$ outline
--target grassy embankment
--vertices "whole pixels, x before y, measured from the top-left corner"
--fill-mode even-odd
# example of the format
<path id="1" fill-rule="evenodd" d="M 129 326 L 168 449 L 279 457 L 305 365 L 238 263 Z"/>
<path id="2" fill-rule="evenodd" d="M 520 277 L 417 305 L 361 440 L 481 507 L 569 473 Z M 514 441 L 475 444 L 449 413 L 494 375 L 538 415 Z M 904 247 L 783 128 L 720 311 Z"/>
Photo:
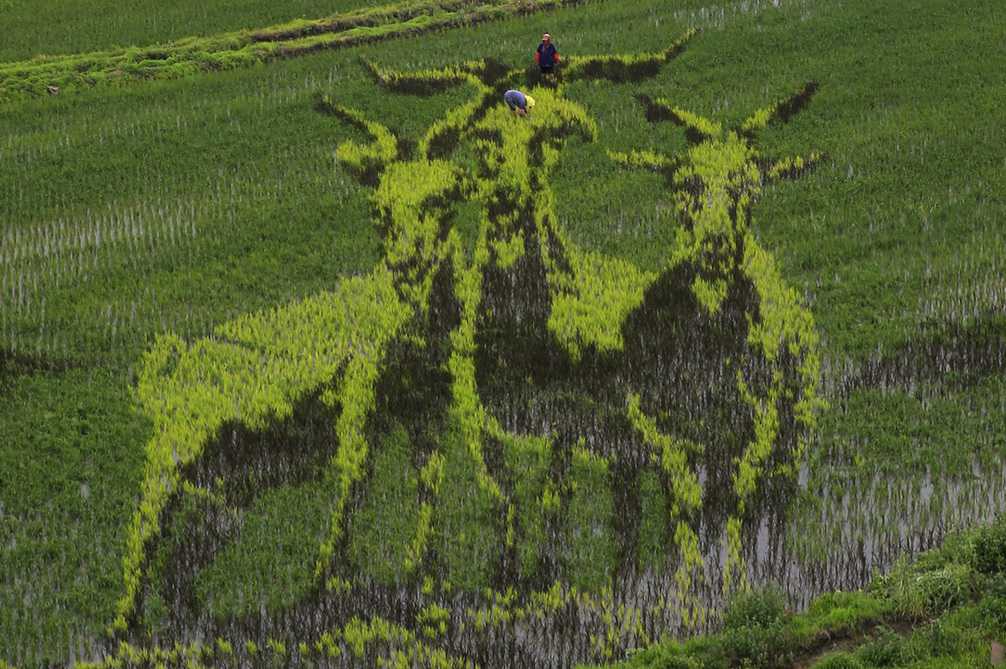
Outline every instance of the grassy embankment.
<path id="1" fill-rule="evenodd" d="M 862 591 L 828 593 L 816 599 L 805 613 L 788 614 L 783 596 L 770 587 L 735 597 L 725 612 L 723 632 L 678 643 L 667 641 L 635 654 L 627 662 L 616 665 L 622 669 L 725 669 L 729 667 L 825 669 L 870 669 L 911 667 L 917 669 L 992 667 L 992 644 L 1006 633 L 1006 523 L 1000 521 L 993 525 L 949 537 L 943 546 L 920 555 L 917 560 L 900 562 L 890 573 L 876 578 Z"/>

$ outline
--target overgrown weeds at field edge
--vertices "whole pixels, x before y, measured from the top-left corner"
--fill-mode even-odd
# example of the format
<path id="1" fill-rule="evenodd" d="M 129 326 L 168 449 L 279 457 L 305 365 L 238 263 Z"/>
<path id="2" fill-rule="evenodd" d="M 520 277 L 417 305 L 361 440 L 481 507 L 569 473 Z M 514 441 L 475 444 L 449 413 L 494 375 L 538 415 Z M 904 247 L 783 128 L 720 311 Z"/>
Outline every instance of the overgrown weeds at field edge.
<path id="1" fill-rule="evenodd" d="M 630 660 L 615 666 L 625 669 L 677 668 L 720 669 L 739 666 L 764 669 L 854 667 L 861 669 L 888 667 L 989 667 L 989 640 L 1001 638 L 1006 629 L 1002 600 L 1006 578 L 1006 518 L 991 525 L 949 537 L 941 547 L 920 555 L 914 562 L 900 561 L 889 575 L 875 577 L 864 591 L 827 593 L 812 602 L 807 612 L 795 615 L 784 610 L 781 599 L 771 587 L 738 595 L 727 608 L 723 632 L 682 642 L 664 642 L 635 654 Z"/>
<path id="2" fill-rule="evenodd" d="M 63 92 L 72 88 L 150 79 L 174 79 L 199 73 L 240 68 L 276 59 L 294 57 L 310 53 L 493 20 L 576 4 L 585 0 L 403 0 L 395 4 L 354 11 L 328 18 L 313 20 L 298 20 L 272 27 L 199 38 L 188 38 L 162 45 L 64 56 L 40 56 L 28 61 L 0 64 L 0 102 Z"/>

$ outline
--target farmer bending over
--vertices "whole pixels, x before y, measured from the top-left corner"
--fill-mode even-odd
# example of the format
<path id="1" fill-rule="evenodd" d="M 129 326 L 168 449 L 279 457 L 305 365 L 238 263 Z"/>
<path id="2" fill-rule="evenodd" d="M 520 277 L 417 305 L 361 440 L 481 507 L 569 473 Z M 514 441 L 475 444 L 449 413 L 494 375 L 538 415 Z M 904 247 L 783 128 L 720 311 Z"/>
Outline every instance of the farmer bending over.
<path id="1" fill-rule="evenodd" d="M 534 107 L 535 103 L 534 98 L 519 91 L 511 89 L 504 94 L 504 100 L 511 110 L 519 116 L 524 116 Z"/>
<path id="2" fill-rule="evenodd" d="M 542 75 L 547 75 L 552 73 L 556 64 L 560 61 L 560 57 L 555 46 L 551 41 L 551 37 L 549 33 L 544 33 L 541 42 L 538 46 L 535 55 L 535 60 Z"/>

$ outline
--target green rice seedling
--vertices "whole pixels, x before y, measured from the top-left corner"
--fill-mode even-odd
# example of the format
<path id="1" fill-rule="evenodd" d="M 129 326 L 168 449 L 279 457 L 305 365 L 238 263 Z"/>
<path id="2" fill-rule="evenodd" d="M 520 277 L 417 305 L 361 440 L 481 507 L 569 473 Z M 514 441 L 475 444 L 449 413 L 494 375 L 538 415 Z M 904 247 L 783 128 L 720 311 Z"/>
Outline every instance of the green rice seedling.
<path id="1" fill-rule="evenodd" d="M 568 481 L 570 495 L 567 511 L 567 553 L 564 557 L 565 565 L 574 586 L 586 591 L 599 591 L 609 580 L 609 574 L 615 563 L 616 549 L 611 531 L 615 511 L 611 487 L 608 462 L 583 450 L 574 450 Z"/>
<path id="2" fill-rule="evenodd" d="M 508 487 L 512 490 L 512 497 L 517 516 L 513 530 L 517 535 L 513 541 L 517 555 L 519 578 L 530 581 L 538 576 L 546 545 L 547 516 L 551 511 L 545 498 L 548 494 L 549 472 L 552 462 L 553 445 L 545 438 L 519 438 L 505 433 L 501 437 L 506 465 L 513 478 Z"/>
<path id="3" fill-rule="evenodd" d="M 409 573 L 409 553 L 415 550 L 412 544 L 419 525 L 421 512 L 418 499 L 418 479 L 411 464 L 408 436 L 400 427 L 386 439 L 372 459 L 373 471 L 364 506 L 351 519 L 350 524 L 348 552 L 358 571 L 380 582 L 392 583 Z"/>
<path id="4" fill-rule="evenodd" d="M 644 569 L 648 567 L 653 568 L 661 566 L 665 558 L 669 534 L 665 517 L 667 501 L 658 473 L 653 470 L 647 469 L 640 472 L 638 481 L 640 501 L 639 558 L 640 567 Z"/>

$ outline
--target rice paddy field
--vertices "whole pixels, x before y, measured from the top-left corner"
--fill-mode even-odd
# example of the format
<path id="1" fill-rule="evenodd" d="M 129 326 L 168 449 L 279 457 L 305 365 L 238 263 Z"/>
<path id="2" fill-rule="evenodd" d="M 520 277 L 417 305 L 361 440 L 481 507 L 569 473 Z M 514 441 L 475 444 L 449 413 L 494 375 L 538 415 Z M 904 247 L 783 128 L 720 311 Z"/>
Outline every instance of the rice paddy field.
<path id="1" fill-rule="evenodd" d="M 995 0 L 399 0 L 198 1 L 0 0 L 0 458 L 0 667 L 575 667 L 988 667 L 1006 635 L 1006 425 L 1006 125 L 1006 22 Z M 555 75 L 541 77 L 531 58 L 543 30 L 551 33 L 563 58 Z M 537 104 L 521 118 L 501 102 L 510 87 L 527 91 Z"/>

